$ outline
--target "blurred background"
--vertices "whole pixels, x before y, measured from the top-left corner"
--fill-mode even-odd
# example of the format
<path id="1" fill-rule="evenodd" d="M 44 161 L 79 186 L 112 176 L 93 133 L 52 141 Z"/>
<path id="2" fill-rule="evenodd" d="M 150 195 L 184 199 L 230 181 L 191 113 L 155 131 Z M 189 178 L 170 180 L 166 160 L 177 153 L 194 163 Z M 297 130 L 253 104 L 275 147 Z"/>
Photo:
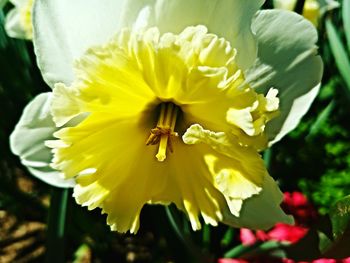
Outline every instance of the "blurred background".
<path id="1" fill-rule="evenodd" d="M 298 1 L 293 5 L 283 1 L 275 1 L 276 7 L 293 9 L 311 20 L 319 31 L 319 52 L 323 59 L 325 67 L 321 90 L 311 108 L 298 127 L 285 138 L 263 154 L 270 173 L 278 182 L 285 194 L 284 209 L 295 216 L 297 225 L 293 227 L 278 225 L 268 232 L 232 228 L 222 225 L 215 228 L 206 225 L 201 231 L 193 232 L 184 216 L 171 207 L 147 206 L 142 210 L 140 232 L 136 235 L 123 235 L 110 231 L 105 222 L 106 218 L 98 209 L 89 212 L 76 204 L 71 196 L 71 190 L 62 190 L 51 187 L 33 177 L 21 164 L 19 158 L 11 153 L 9 146 L 9 137 L 19 119 L 26 104 L 38 94 L 51 90 L 44 82 L 36 65 L 32 41 L 12 38 L 7 35 L 4 25 L 6 14 L 15 7 L 11 2 L 0 1 L 0 208 L 0 262 L 140 262 L 291 262 L 350 262 L 350 232 L 349 228 L 350 210 L 350 28 L 350 0 L 339 1 L 339 6 L 332 1 Z M 264 8 L 274 8 L 273 1 L 266 1 Z M 320 258 L 327 258 L 334 261 L 320 261 Z"/>

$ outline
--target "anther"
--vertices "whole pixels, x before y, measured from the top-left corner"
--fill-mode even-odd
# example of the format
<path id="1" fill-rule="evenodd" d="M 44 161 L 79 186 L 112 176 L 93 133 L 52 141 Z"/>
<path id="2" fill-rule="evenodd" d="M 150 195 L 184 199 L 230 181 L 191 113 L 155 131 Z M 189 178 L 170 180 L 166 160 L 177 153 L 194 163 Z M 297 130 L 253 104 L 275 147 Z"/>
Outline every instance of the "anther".
<path id="1" fill-rule="evenodd" d="M 156 128 L 152 129 L 150 135 L 146 141 L 146 145 L 155 145 L 159 144 L 158 151 L 156 155 L 157 160 L 161 162 L 166 159 L 166 154 L 168 148 L 170 152 L 173 152 L 173 145 L 172 141 L 173 137 L 177 137 L 179 135 L 173 130 L 175 129 L 176 121 L 178 113 L 178 107 L 172 103 L 162 103 L 161 105 L 159 117 Z"/>

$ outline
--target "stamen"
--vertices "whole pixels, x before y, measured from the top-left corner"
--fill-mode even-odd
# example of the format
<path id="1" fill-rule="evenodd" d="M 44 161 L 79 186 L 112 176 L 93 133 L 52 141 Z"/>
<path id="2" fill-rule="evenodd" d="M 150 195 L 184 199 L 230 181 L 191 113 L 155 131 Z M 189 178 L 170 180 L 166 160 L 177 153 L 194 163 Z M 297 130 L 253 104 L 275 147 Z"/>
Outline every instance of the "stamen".
<path id="1" fill-rule="evenodd" d="M 154 145 L 159 144 L 158 151 L 156 155 L 157 160 L 161 162 L 166 159 L 166 152 L 168 147 L 171 153 L 173 150 L 172 138 L 179 135 L 173 130 L 175 129 L 176 121 L 178 113 L 178 107 L 172 103 L 162 103 L 160 106 L 160 112 L 159 117 L 156 128 L 152 129 L 149 137 L 146 142 L 146 145 Z"/>
<path id="2" fill-rule="evenodd" d="M 165 114 L 166 109 L 166 105 L 167 104 L 163 103 L 161 105 L 160 115 L 158 121 L 157 127 L 163 125 Z"/>
<path id="3" fill-rule="evenodd" d="M 169 136 L 166 134 L 162 135 L 161 136 L 161 137 L 159 145 L 158 153 L 156 154 L 156 158 L 161 162 L 165 160 L 166 158 L 166 149 L 168 144 L 168 140 Z"/>

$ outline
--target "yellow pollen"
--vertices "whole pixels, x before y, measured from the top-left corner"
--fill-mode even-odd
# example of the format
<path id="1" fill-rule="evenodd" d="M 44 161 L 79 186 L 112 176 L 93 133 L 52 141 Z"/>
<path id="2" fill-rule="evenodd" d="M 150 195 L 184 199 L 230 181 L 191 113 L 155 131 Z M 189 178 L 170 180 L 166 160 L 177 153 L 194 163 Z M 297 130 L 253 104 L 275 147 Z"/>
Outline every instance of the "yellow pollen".
<path id="1" fill-rule="evenodd" d="M 158 151 L 156 155 L 157 160 L 161 162 L 166 159 L 166 151 L 168 147 L 172 154 L 173 150 L 172 138 L 178 136 L 178 133 L 174 132 L 177 117 L 178 113 L 178 107 L 172 103 L 162 103 L 160 106 L 160 112 L 158 122 L 156 128 L 152 129 L 149 137 L 146 142 L 146 145 L 154 145 L 159 144 Z"/>

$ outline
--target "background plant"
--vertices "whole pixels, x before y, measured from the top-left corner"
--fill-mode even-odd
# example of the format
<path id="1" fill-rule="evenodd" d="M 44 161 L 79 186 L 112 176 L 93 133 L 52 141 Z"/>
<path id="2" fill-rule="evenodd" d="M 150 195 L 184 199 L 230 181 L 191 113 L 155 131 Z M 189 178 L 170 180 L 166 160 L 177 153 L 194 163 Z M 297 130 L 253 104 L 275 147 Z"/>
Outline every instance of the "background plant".
<path id="1" fill-rule="evenodd" d="M 173 208 L 147 207 L 142 215 L 144 223 L 139 234 L 135 236 L 118 234 L 110 231 L 99 211 L 89 212 L 75 204 L 69 191 L 53 189 L 32 177 L 10 152 L 8 138 L 19 118 L 25 105 L 37 94 L 50 90 L 43 81 L 36 65 L 32 42 L 12 39 L 7 36 L 3 26 L 6 13 L 12 8 L 11 3 L 0 1 L 0 67 L 1 71 L 0 84 L 0 182 L 0 262 L 115 262 L 215 262 L 218 258 L 245 257 L 252 255 L 283 257 L 293 258 L 297 260 L 309 260 L 325 256 L 336 258 L 348 257 L 350 209 L 350 123 L 348 119 L 350 111 L 350 0 L 342 0 L 340 8 L 327 13 L 319 22 L 319 51 L 324 60 L 325 70 L 321 91 L 307 116 L 294 132 L 263 155 L 272 175 L 279 181 L 281 188 L 285 191 L 301 190 L 313 203 L 321 215 L 304 239 L 292 245 L 279 242 L 260 242 L 251 246 L 241 245 L 238 236 L 239 230 L 220 225 L 217 229 L 205 225 L 202 231 L 194 233 L 185 218 Z M 305 1 L 298 1 L 296 7 L 299 12 Z M 264 8 L 272 8 L 272 1 L 267 1 Z"/>

